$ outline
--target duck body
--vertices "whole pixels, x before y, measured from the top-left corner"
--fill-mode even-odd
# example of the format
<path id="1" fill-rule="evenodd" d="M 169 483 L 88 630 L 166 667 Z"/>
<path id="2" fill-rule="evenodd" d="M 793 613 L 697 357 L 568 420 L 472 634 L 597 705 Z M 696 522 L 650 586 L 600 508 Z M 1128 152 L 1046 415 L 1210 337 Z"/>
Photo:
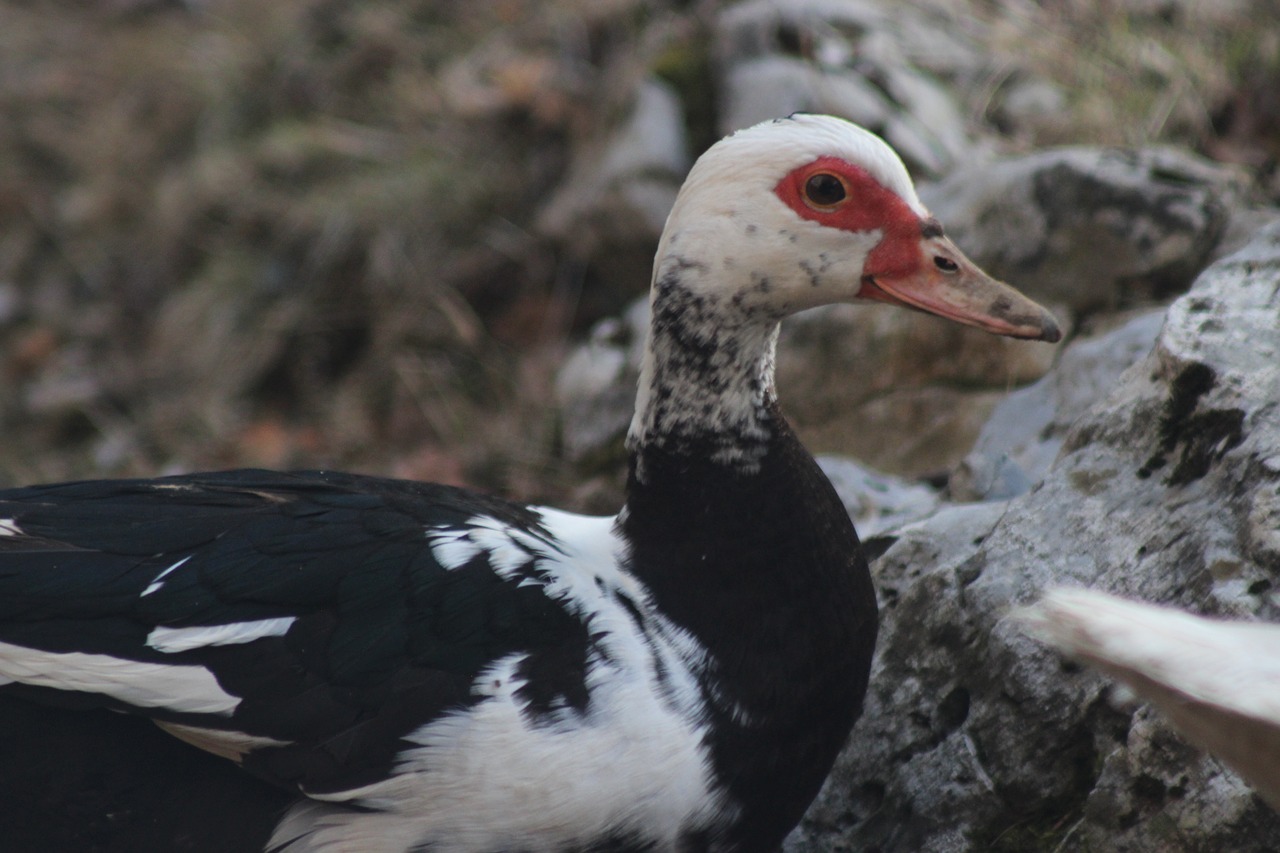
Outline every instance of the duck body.
<path id="1" fill-rule="evenodd" d="M 174 784 L 103 794 L 118 814 L 140 815 L 182 790 L 193 819 L 132 822 L 182 838 L 146 841 L 145 849 L 479 853 L 511 851 L 774 851 L 814 798 L 860 711 L 875 641 L 876 605 L 867 565 L 843 504 L 782 417 L 772 382 L 778 321 L 811 305 L 863 297 L 895 302 L 1017 336 L 1056 339 L 1057 329 L 1044 310 L 972 267 L 922 209 L 898 158 L 877 138 L 837 118 L 804 116 L 753 128 L 717 144 L 696 165 L 672 213 L 655 261 L 651 324 L 631 428 L 628 500 L 616 517 L 596 518 L 505 501 L 450 487 L 328 472 L 244 471 L 38 486 L 0 492 L 0 717 L 42 704 L 85 710 L 77 720 L 102 718 L 101 708 L 141 716 L 224 764 L 166 765 Z M 143 849 L 128 833 L 104 826 L 93 850 Z M 2 744 L 23 736 L 21 721 L 0 735 L 0 753 L 27 763 L 37 749 Z M 42 785 L 83 777 L 59 773 L 53 752 L 36 770 Z M 103 770 L 103 790 L 128 769 L 120 757 Z M 253 794 L 235 791 L 235 763 Z"/>
<path id="2" fill-rule="evenodd" d="M 875 635 L 874 599 L 847 514 L 807 455 L 781 444 L 761 473 L 747 478 L 694 471 L 682 460 L 663 460 L 622 521 L 511 504 L 440 486 L 321 472 L 236 471 L 138 481 L 105 481 L 32 488 L 0 495 L 0 515 L 22 534 L 0 540 L 0 565 L 21 560 L 21 570 L 0 575 L 0 652 L 9 678 L 31 672 L 0 690 L 29 702 L 143 712 L 172 734 L 229 758 L 273 786 L 311 796 L 276 845 L 298 832 L 302 849 L 375 849 L 510 850 L 773 849 L 813 797 L 857 713 Z M 800 542 L 776 532 L 793 522 L 804 506 L 811 530 Z M 829 500 L 818 524 L 806 488 Z M 328 830 L 313 828 L 325 814 L 347 818 Z M 46 587 L 28 575 L 59 578 Z"/>

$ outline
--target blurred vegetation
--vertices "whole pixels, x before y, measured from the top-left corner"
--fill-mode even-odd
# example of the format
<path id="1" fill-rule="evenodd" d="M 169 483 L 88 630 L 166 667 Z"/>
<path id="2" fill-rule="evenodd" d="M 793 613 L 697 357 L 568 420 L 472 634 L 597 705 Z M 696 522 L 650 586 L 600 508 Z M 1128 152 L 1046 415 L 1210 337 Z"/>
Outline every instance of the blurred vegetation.
<path id="1" fill-rule="evenodd" d="M 1160 142 L 1181 144 L 1220 160 L 1245 164 L 1273 178 L 1280 151 L 1280 2 L 1269 0 L 984 0 L 982 17 L 996 56 L 1015 57 L 1062 87 L 1070 98 L 1064 121 L 1034 142 L 1082 142 L 1136 146 Z M 1272 193 L 1280 192 L 1280 185 L 1272 184 Z"/>
<path id="2" fill-rule="evenodd" d="M 624 112 L 636 79 L 656 72 L 684 90 L 691 138 L 700 148 L 712 139 L 714 100 L 707 34 L 719 3 L 652 0 L 207 0 L 182 4 L 154 0 L 0 1 L 0 281 L 0 483 L 247 465 L 326 466 L 468 483 L 530 499 L 573 499 L 573 474 L 559 459 L 549 379 L 573 334 L 638 292 L 598 285 L 566 251 L 539 237 L 530 224 L 578 150 Z M 1070 141 L 1134 143 L 1170 140 L 1251 168 L 1273 191 L 1280 150 L 1280 0 L 1233 3 L 1046 2 L 976 0 L 965 22 L 996 54 L 990 90 L 971 93 L 975 122 L 986 122 L 1003 71 L 1029 63 L 1072 94 L 1067 116 L 1011 147 Z M 960 0 L 916 4 L 954 10 Z"/>
<path id="3" fill-rule="evenodd" d="M 7 392 L 0 416 L 10 437 L 0 472 L 7 481 L 253 463 L 284 465 L 338 463 L 384 469 L 396 458 L 434 444 L 451 447 L 476 438 L 480 409 L 517 396 L 513 345 L 529 346 L 564 332 L 564 316 L 545 316 L 556 270 L 524 226 L 563 168 L 567 141 L 588 119 L 581 89 L 592 85 L 589 21 L 568 22 L 552 4 L 431 0 L 353 3 L 324 0 L 219 0 L 197 8 L 136 4 L 10 3 L 3 12 L 0 140 L 0 272 L 10 303 L 2 337 Z M 486 47 L 523 21 L 520 46 L 499 46 L 486 68 Z M 547 426 L 534 419 L 529 440 L 544 445 Z M 439 477 L 466 477 L 441 455 Z M 499 443 L 503 454 L 520 453 L 519 437 Z"/>

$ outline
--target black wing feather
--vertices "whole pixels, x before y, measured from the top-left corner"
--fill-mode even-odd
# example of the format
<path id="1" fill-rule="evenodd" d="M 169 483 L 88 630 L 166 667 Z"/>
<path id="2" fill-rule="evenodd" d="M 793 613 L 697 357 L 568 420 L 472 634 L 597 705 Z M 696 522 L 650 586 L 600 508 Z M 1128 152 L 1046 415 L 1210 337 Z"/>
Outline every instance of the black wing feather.
<path id="1" fill-rule="evenodd" d="M 145 480 L 83 482 L 0 491 L 0 518 L 11 519 L 21 534 L 0 537 L 0 641 L 52 651 L 81 651 L 162 664 L 199 664 L 213 672 L 224 690 L 243 699 L 231 718 L 132 708 L 98 695 L 52 697 L 60 691 L 9 684 L 0 690 L 60 703 L 105 705 L 175 722 L 237 731 L 292 742 L 286 747 L 258 749 L 244 760 L 245 767 L 277 783 L 314 792 L 344 790 L 387 775 L 405 734 L 448 711 L 479 701 L 470 688 L 485 665 L 516 650 L 573 657 L 584 647 L 585 626 L 546 595 L 540 586 L 502 578 L 480 557 L 452 570 L 438 564 L 428 546 L 427 527 L 462 526 L 478 513 L 546 537 L 537 514 L 521 506 L 450 487 L 325 472 L 280 473 L 246 470 Z M 296 620 L 284 635 L 165 654 L 145 644 L 152 628 L 211 626 L 290 616 Z"/>

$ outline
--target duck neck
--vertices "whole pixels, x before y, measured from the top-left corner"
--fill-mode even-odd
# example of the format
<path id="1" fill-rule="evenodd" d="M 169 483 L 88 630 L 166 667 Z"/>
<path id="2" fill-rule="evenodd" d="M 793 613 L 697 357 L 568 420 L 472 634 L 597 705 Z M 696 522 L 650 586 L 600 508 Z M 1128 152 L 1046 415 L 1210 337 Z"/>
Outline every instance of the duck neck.
<path id="1" fill-rule="evenodd" d="M 653 313 L 636 412 L 628 439 L 631 461 L 626 504 L 618 517 L 618 529 L 628 544 L 628 571 L 642 583 L 655 610 L 696 640 L 702 653 L 695 671 L 703 692 L 711 767 L 742 815 L 726 831 L 723 849 L 774 851 L 816 794 L 859 712 L 876 631 L 875 596 L 854 529 L 841 500 L 789 427 L 777 406 L 772 382 L 777 323 L 752 323 L 729 298 L 727 305 L 675 281 L 659 280 L 652 298 Z"/>
<path id="2" fill-rule="evenodd" d="M 651 291 L 651 320 L 640 374 L 635 412 L 626 441 L 637 479 L 645 481 L 645 459 L 651 455 L 700 457 L 743 473 L 755 471 L 777 432 L 774 380 L 775 351 L 779 327 L 777 318 L 762 316 L 743 305 L 744 301 L 698 285 L 709 271 L 706 264 L 682 260 L 666 265 Z"/>

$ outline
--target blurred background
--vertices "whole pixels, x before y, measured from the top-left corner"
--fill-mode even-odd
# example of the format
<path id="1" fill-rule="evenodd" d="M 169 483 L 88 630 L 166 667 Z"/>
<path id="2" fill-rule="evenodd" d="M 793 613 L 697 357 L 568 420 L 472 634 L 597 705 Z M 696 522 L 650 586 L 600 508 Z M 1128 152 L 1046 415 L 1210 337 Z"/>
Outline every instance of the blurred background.
<path id="1" fill-rule="evenodd" d="M 691 160 L 725 131 L 798 108 L 839 110 L 891 138 L 921 182 L 937 181 L 984 161 L 1063 145 L 1174 146 L 1230 171 L 1240 190 L 1262 205 L 1280 203 L 1280 0 L 974 0 L 747 2 L 652 0 L 190 0 L 2 0 L 0 21 L 0 485 L 83 477 L 145 475 L 237 466 L 327 467 L 466 484 L 520 498 L 591 507 L 611 490 L 588 485 L 603 463 L 567 447 L 556 373 L 586 335 L 614 335 L 626 322 L 609 321 L 645 292 L 661 220 Z M 1153 286 L 1118 298 L 1110 310 L 1171 295 Z M 804 410 L 805 387 L 782 388 L 784 403 Z M 809 441 L 857 427 L 830 420 Z M 914 477 L 929 469 L 877 459 Z M 1090 321 L 1087 305 L 1069 313 L 1080 329 Z"/>

